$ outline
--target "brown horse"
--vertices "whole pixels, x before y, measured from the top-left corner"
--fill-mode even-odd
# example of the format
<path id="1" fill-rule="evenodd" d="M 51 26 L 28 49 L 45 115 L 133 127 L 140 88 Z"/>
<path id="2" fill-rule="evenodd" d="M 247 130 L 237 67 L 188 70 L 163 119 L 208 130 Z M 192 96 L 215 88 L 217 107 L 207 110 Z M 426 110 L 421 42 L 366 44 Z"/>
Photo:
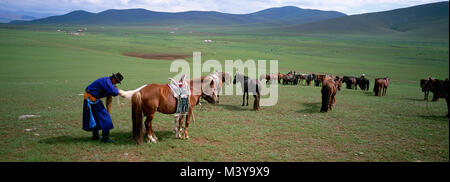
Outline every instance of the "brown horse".
<path id="1" fill-rule="evenodd" d="M 314 81 L 315 86 L 320 86 L 324 80 L 326 76 L 327 75 L 316 75 L 316 79 L 314 80 L 315 82 Z"/>
<path id="2" fill-rule="evenodd" d="M 280 83 L 282 78 L 283 78 L 284 74 L 281 74 L 279 71 L 278 73 L 278 83 Z"/>
<path id="3" fill-rule="evenodd" d="M 148 142 L 153 142 L 154 144 L 158 140 L 152 128 L 152 122 L 155 112 L 157 111 L 164 114 L 175 114 L 177 106 L 177 100 L 174 96 L 170 87 L 166 84 L 147 84 L 135 90 L 129 91 L 125 91 L 119 90 L 119 94 L 123 97 L 130 98 L 131 94 L 132 106 L 132 115 L 133 137 L 136 143 L 139 144 L 143 143 L 143 133 L 142 124 L 143 116 L 146 115 L 145 125 Z M 189 103 L 189 109 L 185 123 L 184 138 L 189 139 L 188 128 L 190 121 L 190 116 L 192 115 L 193 109 L 201 97 L 208 101 L 210 103 L 217 103 L 218 98 L 214 80 L 209 80 L 203 83 L 203 79 L 193 79 L 188 82 L 190 90 Z M 181 128 L 183 116 L 177 118 L 179 123 L 176 135 L 176 139 L 181 137 Z"/>
<path id="4" fill-rule="evenodd" d="M 325 77 L 322 83 L 322 87 L 321 91 L 322 95 L 322 106 L 320 112 L 328 112 L 328 110 L 332 110 L 335 104 L 335 97 L 337 93 L 338 89 L 339 82 L 343 83 L 342 82 L 341 78 L 337 78 L 337 82 L 335 81 L 336 79 L 332 77 Z"/>
<path id="5" fill-rule="evenodd" d="M 375 96 L 385 96 L 387 91 L 387 89 L 389 85 L 390 78 L 386 77 L 384 78 L 377 78 L 375 79 L 375 83 L 373 91 L 375 92 Z"/>
<path id="6" fill-rule="evenodd" d="M 262 81 L 264 79 L 266 79 L 266 84 L 268 84 L 271 83 L 269 84 L 275 83 L 276 80 L 278 80 L 277 76 L 279 75 L 277 74 L 261 74 L 259 80 Z"/>

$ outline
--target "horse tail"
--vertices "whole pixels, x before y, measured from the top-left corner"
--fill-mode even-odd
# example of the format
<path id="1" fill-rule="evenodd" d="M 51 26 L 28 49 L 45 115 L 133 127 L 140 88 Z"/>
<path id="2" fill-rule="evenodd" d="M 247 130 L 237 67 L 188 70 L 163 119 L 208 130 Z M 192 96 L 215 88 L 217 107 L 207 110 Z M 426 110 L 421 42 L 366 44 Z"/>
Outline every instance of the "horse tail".
<path id="1" fill-rule="evenodd" d="M 132 119 L 133 137 L 134 141 L 135 139 L 136 144 L 140 144 L 143 143 L 143 133 L 142 122 L 143 118 L 142 101 L 142 97 L 141 92 L 136 92 L 132 97 Z"/>
<path id="2" fill-rule="evenodd" d="M 323 85 L 321 90 L 322 96 L 322 106 L 320 112 L 327 112 L 328 110 L 328 106 L 331 93 L 331 89 L 328 85 L 327 83 L 327 85 Z"/>
<path id="3" fill-rule="evenodd" d="M 123 97 L 127 99 L 132 99 L 130 98 L 134 95 L 133 94 L 137 92 L 146 86 L 148 85 L 144 85 L 134 90 L 125 91 L 120 89 L 119 90 L 119 94 L 122 98 Z"/>

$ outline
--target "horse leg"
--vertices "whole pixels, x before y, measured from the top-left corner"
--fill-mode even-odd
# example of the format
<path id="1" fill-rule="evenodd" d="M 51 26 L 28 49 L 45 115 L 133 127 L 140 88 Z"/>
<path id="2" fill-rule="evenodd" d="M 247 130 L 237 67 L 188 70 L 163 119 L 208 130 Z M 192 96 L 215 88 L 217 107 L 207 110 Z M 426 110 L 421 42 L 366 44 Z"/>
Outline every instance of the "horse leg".
<path id="1" fill-rule="evenodd" d="M 244 106 L 245 104 L 245 92 L 244 90 L 243 97 L 243 102 L 241 106 Z"/>
<path id="2" fill-rule="evenodd" d="M 246 94 L 247 92 L 247 101 L 246 106 L 250 105 L 248 103 L 249 97 L 248 93 L 249 94 L 247 90 Z"/>
<path id="3" fill-rule="evenodd" d="M 154 115 L 154 113 L 150 113 L 152 114 L 149 114 L 146 118 L 145 124 L 147 137 L 148 138 L 148 142 L 156 143 L 158 139 L 156 137 L 152 128 L 152 122 Z"/>
<path id="4" fill-rule="evenodd" d="M 190 118 L 192 117 L 190 117 L 192 113 L 192 111 L 190 108 L 189 111 L 185 121 L 185 126 L 184 135 L 184 139 L 189 139 L 188 129 L 190 122 Z M 181 121 L 180 124 L 181 126 Z"/>
<path id="5" fill-rule="evenodd" d="M 183 132 L 182 125 L 182 121 L 184 117 L 183 115 L 179 116 L 178 116 L 176 121 L 177 123 L 176 134 L 175 138 L 182 138 L 182 130 Z"/>

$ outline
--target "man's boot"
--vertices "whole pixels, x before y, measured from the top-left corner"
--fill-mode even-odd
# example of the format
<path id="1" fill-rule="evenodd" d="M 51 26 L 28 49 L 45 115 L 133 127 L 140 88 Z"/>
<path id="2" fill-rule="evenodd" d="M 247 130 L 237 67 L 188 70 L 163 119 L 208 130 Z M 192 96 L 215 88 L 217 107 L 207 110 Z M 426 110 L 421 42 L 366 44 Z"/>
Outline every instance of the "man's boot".
<path id="1" fill-rule="evenodd" d="M 102 131 L 102 137 L 101 142 L 104 143 L 114 143 L 114 141 L 109 138 L 109 130 L 107 131 Z"/>
<path id="2" fill-rule="evenodd" d="M 100 139 L 99 134 L 99 130 L 93 130 L 93 135 L 92 140 L 99 140 Z"/>

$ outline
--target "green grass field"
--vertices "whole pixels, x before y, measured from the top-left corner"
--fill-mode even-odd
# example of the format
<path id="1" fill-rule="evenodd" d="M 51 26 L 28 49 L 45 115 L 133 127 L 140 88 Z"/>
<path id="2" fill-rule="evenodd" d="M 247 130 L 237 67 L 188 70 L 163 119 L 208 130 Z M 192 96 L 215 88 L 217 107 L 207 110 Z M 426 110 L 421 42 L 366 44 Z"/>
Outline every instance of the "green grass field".
<path id="1" fill-rule="evenodd" d="M 449 161 L 449 121 L 444 116 L 447 112 L 445 100 L 441 99 L 437 102 L 424 102 L 418 79 L 429 77 L 447 78 L 449 74 L 449 39 L 444 40 L 402 36 L 324 35 L 291 36 L 287 34 L 245 29 L 221 30 L 217 28 L 185 27 L 170 35 L 171 27 L 88 27 L 89 31 L 82 36 L 70 36 L 47 27 L 40 28 L 16 29 L 0 27 L 0 161 Z M 221 96 L 219 105 L 204 104 L 195 108 L 196 122 L 190 125 L 190 140 L 177 140 L 172 132 L 173 116 L 157 113 L 152 123 L 160 142 L 136 146 L 131 137 L 131 106 L 128 100 L 114 98 L 112 118 L 115 127 L 110 133 L 116 144 L 103 144 L 91 140 L 91 133 L 81 130 L 82 108 L 82 94 L 86 86 L 99 77 L 108 76 L 114 72 L 121 72 L 125 78 L 119 88 L 126 90 L 133 89 L 147 83 L 168 83 L 167 78 L 178 74 L 169 72 L 171 61 L 144 59 L 122 56 L 124 52 L 166 53 L 171 54 L 192 54 L 193 51 L 202 51 L 202 61 L 213 59 L 223 62 L 230 59 L 279 60 L 279 70 L 283 73 L 291 70 L 339 75 L 360 75 L 364 72 L 371 82 L 371 92 L 374 78 L 388 76 L 392 79 L 386 97 L 375 97 L 373 93 L 344 89 L 337 94 L 335 110 L 327 113 L 319 113 L 321 99 L 320 88 L 311 86 L 279 86 L 279 96 L 277 105 L 263 108 L 258 112 L 252 111 L 252 106 L 241 107 L 242 96 Z M 21 120 L 17 117 L 26 114 L 35 114 L 41 117 Z M 203 39 L 211 39 L 214 43 L 204 44 Z"/>

